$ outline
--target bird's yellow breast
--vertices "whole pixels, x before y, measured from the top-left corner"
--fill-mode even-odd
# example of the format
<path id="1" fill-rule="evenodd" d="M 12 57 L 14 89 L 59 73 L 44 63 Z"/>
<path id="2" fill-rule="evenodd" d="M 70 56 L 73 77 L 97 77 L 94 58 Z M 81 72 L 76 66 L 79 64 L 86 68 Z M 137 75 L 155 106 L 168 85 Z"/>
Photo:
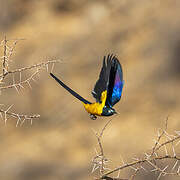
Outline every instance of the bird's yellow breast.
<path id="1" fill-rule="evenodd" d="M 96 103 L 88 104 L 83 103 L 84 106 L 87 112 L 91 114 L 98 115 L 100 116 L 102 114 L 103 110 L 103 108 L 105 105 L 106 100 L 107 96 L 107 90 L 106 90 L 102 92 L 101 97 L 101 103 L 97 102 Z"/>

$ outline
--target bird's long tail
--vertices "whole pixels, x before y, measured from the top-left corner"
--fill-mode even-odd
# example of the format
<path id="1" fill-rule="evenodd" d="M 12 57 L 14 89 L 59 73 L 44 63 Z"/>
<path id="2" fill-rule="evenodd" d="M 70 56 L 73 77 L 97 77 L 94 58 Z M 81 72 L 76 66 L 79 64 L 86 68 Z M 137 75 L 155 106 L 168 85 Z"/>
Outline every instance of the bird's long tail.
<path id="1" fill-rule="evenodd" d="M 92 103 L 88 101 L 82 97 L 70 88 L 66 85 L 54 75 L 51 73 L 49 74 L 63 87 L 70 93 L 75 97 L 81 101 L 86 104 L 90 104 Z"/>

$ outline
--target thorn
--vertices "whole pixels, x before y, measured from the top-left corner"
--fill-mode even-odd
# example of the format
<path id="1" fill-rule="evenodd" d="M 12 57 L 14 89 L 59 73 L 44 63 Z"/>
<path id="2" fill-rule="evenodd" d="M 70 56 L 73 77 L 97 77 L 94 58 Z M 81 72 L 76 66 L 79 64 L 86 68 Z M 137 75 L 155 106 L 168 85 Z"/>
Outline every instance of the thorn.
<path id="1" fill-rule="evenodd" d="M 154 167 L 154 165 L 151 161 L 147 160 L 147 161 L 150 165 Z"/>
<path id="2" fill-rule="evenodd" d="M 180 142 L 180 141 L 178 141 L 175 146 L 178 146 Z"/>
<path id="3" fill-rule="evenodd" d="M 157 133 L 158 135 L 158 139 L 160 136 L 160 129 L 158 129 Z"/>
<path id="4" fill-rule="evenodd" d="M 33 123 L 33 119 L 31 117 L 30 122 L 32 126 Z"/>
<path id="5" fill-rule="evenodd" d="M 162 171 L 164 172 L 169 166 L 168 164 Z"/>
<path id="6" fill-rule="evenodd" d="M 178 160 L 177 160 L 174 165 L 172 169 L 173 170 L 174 170 L 178 162 Z"/>
<path id="7" fill-rule="evenodd" d="M 120 171 L 119 169 L 117 176 L 118 179 L 120 176 Z"/>
<path id="8" fill-rule="evenodd" d="M 14 73 L 12 77 L 13 79 L 13 84 L 15 84 L 15 82 Z"/>
<path id="9" fill-rule="evenodd" d="M 96 166 L 96 164 L 94 164 L 91 172 L 92 174 L 95 170 Z"/>
<path id="10" fill-rule="evenodd" d="M 46 64 L 46 69 L 48 73 L 48 64 Z"/>
<path id="11" fill-rule="evenodd" d="M 18 85 L 19 87 L 24 89 L 24 87 L 20 82 Z"/>
<path id="12" fill-rule="evenodd" d="M 168 154 L 167 149 L 165 144 L 164 148 L 165 148 L 166 157 Z"/>
<path id="13" fill-rule="evenodd" d="M 172 138 L 171 139 L 172 135 L 168 134 L 166 131 L 164 131 L 165 132 L 165 135 L 167 139 L 172 140 Z M 170 136 L 171 136 L 171 137 Z"/>
<path id="14" fill-rule="evenodd" d="M 120 156 L 121 160 L 124 166 L 124 164 L 125 164 L 123 159 L 121 155 Z"/>
<path id="15" fill-rule="evenodd" d="M 19 94 L 19 91 L 16 85 L 14 85 L 14 87 L 18 94 Z"/>
<path id="16" fill-rule="evenodd" d="M 7 115 L 5 110 L 4 115 L 4 120 L 6 126 L 7 119 Z"/>
<path id="17" fill-rule="evenodd" d="M 176 155 L 173 143 L 172 144 L 172 148 L 174 157 L 176 157 Z"/>
<path id="18" fill-rule="evenodd" d="M 150 171 L 153 172 L 158 171 L 159 170 L 155 168 Z"/>
<path id="19" fill-rule="evenodd" d="M 54 68 L 54 64 L 53 62 L 51 69 L 51 73 L 52 73 Z"/>
<path id="20" fill-rule="evenodd" d="M 133 157 L 132 159 L 136 161 L 140 160 L 137 158 L 135 158 Z"/>
<path id="21" fill-rule="evenodd" d="M 12 108 L 13 104 L 9 106 L 9 108 L 4 112 L 7 112 Z"/>
<path id="22" fill-rule="evenodd" d="M 26 119 L 25 117 L 22 122 L 21 120 L 21 122 L 20 126 L 22 126 Z"/>
<path id="23" fill-rule="evenodd" d="M 22 73 L 20 71 L 20 77 L 19 81 L 22 82 Z"/>
<path id="24" fill-rule="evenodd" d="M 140 166 L 144 171 L 148 172 L 142 165 Z"/>
<path id="25" fill-rule="evenodd" d="M 137 169 L 132 166 L 129 167 L 135 171 L 137 171 Z"/>
<path id="26" fill-rule="evenodd" d="M 16 123 L 16 127 L 18 127 L 18 125 L 21 120 L 21 119 L 17 113 L 18 119 Z"/>
<path id="27" fill-rule="evenodd" d="M 97 156 L 98 154 L 97 149 L 95 147 L 95 152 Z"/>
<path id="28" fill-rule="evenodd" d="M 29 84 L 30 89 L 32 89 L 31 85 L 28 79 L 27 81 L 28 86 Z"/>
<path id="29" fill-rule="evenodd" d="M 149 159 L 149 157 L 152 156 L 146 153 L 145 154 L 146 158 Z"/>
<path id="30" fill-rule="evenodd" d="M 162 172 L 161 172 L 158 177 L 157 180 L 159 180 L 162 174 Z"/>
<path id="31" fill-rule="evenodd" d="M 157 158 L 158 156 L 156 152 L 155 151 L 154 153 Z"/>
<path id="32" fill-rule="evenodd" d="M 166 176 L 167 174 L 165 171 L 162 175 L 162 176 Z"/>
<path id="33" fill-rule="evenodd" d="M 178 175 L 180 171 L 180 166 L 179 166 L 177 171 Z"/>
<path id="34" fill-rule="evenodd" d="M 33 77 L 32 79 L 37 85 L 38 83 Z"/>
<path id="35" fill-rule="evenodd" d="M 0 116 L 3 121 L 3 116 L 1 111 L 0 113 Z"/>

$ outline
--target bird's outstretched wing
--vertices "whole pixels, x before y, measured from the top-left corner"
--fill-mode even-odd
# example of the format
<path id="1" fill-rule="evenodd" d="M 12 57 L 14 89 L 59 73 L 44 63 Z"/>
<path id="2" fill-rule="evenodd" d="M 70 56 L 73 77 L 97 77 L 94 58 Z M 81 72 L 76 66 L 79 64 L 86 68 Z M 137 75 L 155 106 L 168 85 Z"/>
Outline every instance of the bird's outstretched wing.
<path id="1" fill-rule="evenodd" d="M 54 75 L 51 73 L 49 74 L 63 87 L 70 93 L 75 97 L 81 101 L 86 104 L 90 104 L 92 103 L 88 101 L 81 96 L 66 85 Z"/>
<path id="2" fill-rule="evenodd" d="M 120 100 L 122 92 L 123 84 L 124 84 L 123 77 L 122 68 L 120 64 L 118 59 L 112 54 L 113 55 L 108 55 L 107 58 L 105 56 L 103 60 L 103 65 L 100 73 L 99 78 L 96 83 L 93 92 L 92 90 L 92 95 L 93 95 L 97 102 L 101 102 L 101 95 L 103 91 L 107 90 L 107 93 L 106 106 L 112 107 L 113 106 Z"/>
<path id="3" fill-rule="evenodd" d="M 118 59 L 117 59 L 114 55 L 110 61 L 110 66 L 111 66 L 110 70 L 108 86 L 107 93 L 106 106 L 112 107 L 113 106 L 121 99 L 122 91 L 124 83 L 123 76 L 122 67 Z"/>
<path id="4" fill-rule="evenodd" d="M 112 55 L 110 56 L 109 54 L 106 61 L 106 56 L 104 56 L 103 63 L 99 77 L 99 78 L 96 83 L 92 92 L 93 97 L 95 98 L 97 102 L 101 102 L 101 95 L 103 91 L 107 90 L 108 86 L 109 75 L 110 71 L 110 66 L 108 64 L 110 58 L 111 60 Z"/>

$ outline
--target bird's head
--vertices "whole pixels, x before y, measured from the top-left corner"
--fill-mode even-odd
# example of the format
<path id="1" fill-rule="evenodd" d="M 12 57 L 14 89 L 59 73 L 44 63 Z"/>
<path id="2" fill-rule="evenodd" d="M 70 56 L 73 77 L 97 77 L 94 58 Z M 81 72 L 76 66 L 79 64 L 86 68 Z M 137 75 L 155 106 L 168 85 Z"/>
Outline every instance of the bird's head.
<path id="1" fill-rule="evenodd" d="M 103 111 L 101 115 L 106 116 L 110 116 L 114 114 L 118 114 L 117 113 L 115 110 L 115 109 L 105 106 L 104 105 Z"/>

